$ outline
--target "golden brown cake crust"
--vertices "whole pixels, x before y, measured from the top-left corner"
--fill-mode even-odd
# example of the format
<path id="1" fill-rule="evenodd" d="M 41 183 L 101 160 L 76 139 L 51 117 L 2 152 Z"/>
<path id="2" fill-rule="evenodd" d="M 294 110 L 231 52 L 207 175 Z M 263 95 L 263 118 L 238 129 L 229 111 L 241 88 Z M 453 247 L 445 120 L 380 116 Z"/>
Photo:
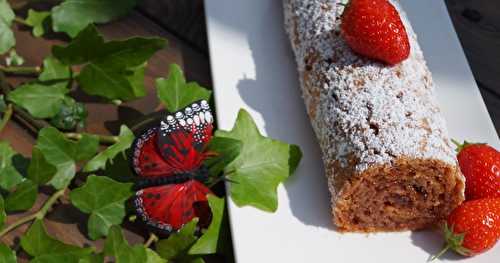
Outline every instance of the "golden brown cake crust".
<path id="1" fill-rule="evenodd" d="M 283 0 L 286 26 L 296 58 L 306 108 L 322 151 L 331 193 L 333 217 L 340 229 L 347 231 L 377 231 L 414 229 L 424 227 L 437 221 L 463 200 L 464 178 L 457 167 L 457 162 L 447 134 L 446 126 L 434 96 L 434 84 L 412 28 L 399 6 L 393 2 L 399 11 L 409 36 L 411 49 L 409 58 L 396 66 L 390 67 L 354 54 L 339 34 L 340 16 L 344 7 L 334 0 Z M 360 199 L 348 198 L 350 192 L 361 189 L 357 182 L 371 181 L 380 188 L 391 176 L 399 177 L 391 182 L 398 187 L 386 187 L 373 196 L 374 200 L 382 201 L 387 194 L 404 188 L 408 198 L 414 198 L 415 206 L 426 211 L 421 213 L 403 208 L 392 211 L 400 216 L 387 216 L 371 217 L 371 222 L 362 222 L 361 218 L 354 218 L 361 208 L 355 209 Z M 404 184 L 412 183 L 412 173 L 424 175 L 428 184 L 447 190 L 442 194 L 436 190 L 437 196 L 429 194 L 427 200 L 417 198 Z M 449 202 L 447 206 L 429 206 L 429 200 L 440 203 Z M 388 204 L 387 209 L 391 210 L 392 205 Z M 380 223 L 388 218 L 388 223 Z M 369 186 L 364 191 L 371 191 Z"/>

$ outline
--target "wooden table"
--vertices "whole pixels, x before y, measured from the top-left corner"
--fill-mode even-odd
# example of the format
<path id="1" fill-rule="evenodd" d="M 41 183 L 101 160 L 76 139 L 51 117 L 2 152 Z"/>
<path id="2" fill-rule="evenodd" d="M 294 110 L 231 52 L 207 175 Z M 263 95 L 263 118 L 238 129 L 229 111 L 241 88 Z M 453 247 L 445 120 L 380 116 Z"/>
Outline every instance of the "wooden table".
<path id="1" fill-rule="evenodd" d="M 203 4 L 202 0 L 142 0 L 140 6 L 130 15 L 116 22 L 99 27 L 100 31 L 109 39 L 124 38 L 133 35 L 166 37 L 169 42 L 168 47 L 156 54 L 150 61 L 146 76 L 146 84 L 148 88 L 148 94 L 146 98 L 117 107 L 102 103 L 80 94 L 75 95 L 85 101 L 89 112 L 87 132 L 104 134 L 116 133 L 120 123 L 129 124 L 135 120 L 159 109 L 153 86 L 154 78 L 166 76 L 170 62 L 182 65 L 188 79 L 196 81 L 207 87 L 211 87 L 211 82 Z M 500 131 L 500 2 L 488 0 L 446 0 L 452 18 L 468 59 L 498 132 Z M 49 232 L 63 241 L 78 245 L 87 245 L 91 243 L 84 235 L 87 216 L 68 205 L 68 200 L 63 200 L 63 204 L 59 205 L 51 212 L 46 221 Z M 46 40 L 33 38 L 27 28 L 19 27 L 14 31 L 18 40 L 17 51 L 27 60 L 26 65 L 39 65 L 44 57 L 48 54 L 51 46 L 62 42 L 55 39 Z M 21 126 L 11 122 L 0 138 L 12 142 L 16 150 L 25 155 L 30 155 L 34 137 Z M 132 225 L 127 225 L 126 237 L 133 242 L 142 242 L 145 234 Z M 14 240 L 11 234 L 3 240 L 9 243 L 18 245 L 19 240 Z M 35 208 L 35 210 L 47 196 L 42 193 Z M 17 229 L 14 233 L 19 233 L 26 230 L 26 226 Z M 25 79 L 12 79 L 13 84 L 19 83 Z M 9 220 L 25 215 L 24 213 L 12 216 Z M 97 241 L 97 246 L 101 246 L 103 241 Z"/>

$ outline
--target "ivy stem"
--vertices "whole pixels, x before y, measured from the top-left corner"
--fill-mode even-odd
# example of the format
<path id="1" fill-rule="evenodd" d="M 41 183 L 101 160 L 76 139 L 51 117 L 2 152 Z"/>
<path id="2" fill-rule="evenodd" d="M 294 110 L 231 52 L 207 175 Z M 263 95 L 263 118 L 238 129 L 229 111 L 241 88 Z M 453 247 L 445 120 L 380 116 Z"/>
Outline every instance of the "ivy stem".
<path id="1" fill-rule="evenodd" d="M 114 144 L 118 142 L 119 140 L 120 139 L 116 136 L 98 135 L 92 134 L 90 134 L 98 137 L 100 144 Z M 74 140 L 78 140 L 77 141 L 82 139 L 83 135 L 82 133 L 66 133 L 64 134 L 66 138 Z"/>
<path id="2" fill-rule="evenodd" d="M 63 196 L 67 188 L 62 188 L 64 189 L 59 190 L 49 197 L 42 207 L 37 212 L 27 216 L 21 218 L 9 225 L 0 232 L 0 237 L 1 237 L 20 226 L 26 223 L 36 219 L 43 219 L 51 208 L 55 204 L 57 200 Z"/>
<path id="3" fill-rule="evenodd" d="M 0 133 L 1 133 L 7 124 L 10 120 L 12 116 L 13 110 L 13 105 L 8 103 L 7 108 L 4 113 L 3 117 L 0 123 Z"/>
<path id="4" fill-rule="evenodd" d="M 20 17 L 16 17 L 15 16 L 14 21 L 17 23 L 27 26 L 31 26 L 26 20 Z"/>
<path id="5" fill-rule="evenodd" d="M 12 74 L 23 75 L 33 75 L 31 74 L 37 75 L 41 73 L 41 67 L 37 66 L 32 67 L 30 66 L 6 66 L 0 65 L 0 70 L 6 73 Z"/>
<path id="6" fill-rule="evenodd" d="M 153 233 L 150 233 L 148 240 L 145 242 L 144 247 L 148 248 L 149 247 L 154 243 L 158 241 L 159 240 L 157 236 Z"/>

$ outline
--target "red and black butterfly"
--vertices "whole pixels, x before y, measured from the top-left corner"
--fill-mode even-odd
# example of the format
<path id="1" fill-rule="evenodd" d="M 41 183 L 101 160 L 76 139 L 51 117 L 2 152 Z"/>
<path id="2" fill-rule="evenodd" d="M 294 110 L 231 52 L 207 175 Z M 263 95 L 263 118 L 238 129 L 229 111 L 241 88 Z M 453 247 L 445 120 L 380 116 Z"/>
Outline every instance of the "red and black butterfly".
<path id="1" fill-rule="evenodd" d="M 210 223 L 211 214 L 206 195 L 213 192 L 204 184 L 208 177 L 208 169 L 203 163 L 211 154 L 205 151 L 206 147 L 212 136 L 213 118 L 208 102 L 203 99 L 179 111 L 165 116 L 157 127 L 151 128 L 137 138 L 133 145 L 131 162 L 134 170 L 139 177 L 136 187 L 141 190 L 136 192 L 134 203 L 138 215 L 149 225 L 166 232 L 176 231 L 195 217 L 199 218 L 199 226 L 206 227 Z"/>

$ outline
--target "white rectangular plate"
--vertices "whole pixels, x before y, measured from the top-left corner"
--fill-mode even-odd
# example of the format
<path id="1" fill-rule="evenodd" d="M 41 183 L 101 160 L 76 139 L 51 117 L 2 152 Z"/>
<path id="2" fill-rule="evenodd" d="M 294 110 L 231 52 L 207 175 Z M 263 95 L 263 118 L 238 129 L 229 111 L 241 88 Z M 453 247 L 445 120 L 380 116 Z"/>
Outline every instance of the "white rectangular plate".
<path id="1" fill-rule="evenodd" d="M 329 197 L 318 145 L 309 123 L 299 89 L 299 84 L 292 52 L 284 30 L 281 0 L 210 0 L 205 2 L 218 122 L 220 129 L 231 129 L 240 108 L 245 108 L 252 114 L 261 131 L 269 136 L 300 145 L 305 155 L 296 174 L 278 189 L 279 207 L 277 213 L 266 213 L 250 207 L 239 208 L 229 201 L 229 212 L 236 259 L 238 263 L 275 262 L 395 262 L 424 262 L 441 248 L 442 240 L 435 232 L 413 232 L 370 234 L 341 234 L 334 231 L 330 220 Z M 437 95 L 453 138 L 487 142 L 496 147 L 500 146 L 499 140 L 467 63 L 443 1 L 429 0 L 403 0 L 402 4 L 419 36 L 419 40 L 437 85 Z M 489 263 L 497 262 L 500 257 L 500 244 L 488 253 L 472 258 L 463 260 L 463 262 Z M 461 258 L 449 253 L 441 259 L 444 263 Z"/>

